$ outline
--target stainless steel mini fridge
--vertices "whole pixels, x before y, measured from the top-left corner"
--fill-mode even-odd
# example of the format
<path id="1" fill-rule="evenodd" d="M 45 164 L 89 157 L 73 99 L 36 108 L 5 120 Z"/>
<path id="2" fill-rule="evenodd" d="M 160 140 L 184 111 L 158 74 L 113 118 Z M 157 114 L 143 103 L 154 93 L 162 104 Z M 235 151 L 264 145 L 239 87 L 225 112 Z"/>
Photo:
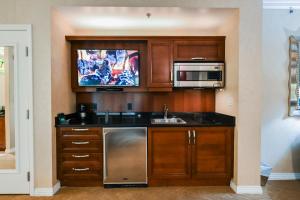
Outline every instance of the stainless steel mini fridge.
<path id="1" fill-rule="evenodd" d="M 119 128 L 103 128 L 104 154 L 103 179 L 104 187 L 118 187 L 143 186 L 147 186 L 147 127 L 121 127 Z"/>

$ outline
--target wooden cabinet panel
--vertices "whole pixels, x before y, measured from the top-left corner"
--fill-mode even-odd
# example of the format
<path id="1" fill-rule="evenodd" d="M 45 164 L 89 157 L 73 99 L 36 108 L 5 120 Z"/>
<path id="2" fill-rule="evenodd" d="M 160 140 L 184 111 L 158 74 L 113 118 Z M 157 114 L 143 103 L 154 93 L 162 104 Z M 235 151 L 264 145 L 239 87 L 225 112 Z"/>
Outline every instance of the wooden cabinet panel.
<path id="1" fill-rule="evenodd" d="M 125 87 L 124 90 L 126 92 L 143 92 L 147 91 L 147 82 L 146 78 L 147 70 L 147 40 L 144 38 L 133 40 L 122 40 L 121 37 L 115 38 L 107 37 L 109 38 L 102 38 L 102 40 L 98 40 L 86 38 L 82 40 L 72 41 L 71 44 L 71 86 L 73 92 L 96 92 L 96 88 L 102 88 L 100 87 L 87 87 L 79 86 L 78 83 L 77 60 L 77 50 L 80 49 L 127 49 L 138 50 L 140 55 L 140 86 L 136 87 Z"/>
<path id="2" fill-rule="evenodd" d="M 225 38 L 223 37 L 215 37 L 213 38 L 208 38 L 201 40 L 178 40 L 174 41 L 174 60 L 177 61 L 187 61 L 195 59 L 197 60 L 210 61 L 224 61 L 225 59 Z"/>
<path id="3" fill-rule="evenodd" d="M 95 186 L 102 185 L 103 167 L 103 153 L 102 128 L 81 128 L 71 127 L 69 128 L 57 128 L 57 168 L 58 178 L 63 186 Z"/>
<path id="4" fill-rule="evenodd" d="M 232 177 L 233 173 L 233 127 L 203 127 L 199 128 L 195 127 L 189 127 L 183 128 L 175 127 L 165 128 L 149 128 L 148 135 L 148 166 L 149 182 L 150 186 L 165 185 L 228 185 Z M 190 132 L 191 137 L 190 138 L 188 132 Z"/>
<path id="5" fill-rule="evenodd" d="M 197 179 L 201 178 L 203 179 L 224 178 L 230 180 L 232 176 L 233 145 L 233 128 L 215 127 L 209 128 L 197 128 L 193 129 L 195 132 L 195 137 L 194 144 L 192 150 L 192 177 Z"/>
<path id="6" fill-rule="evenodd" d="M 2 116 L 0 118 L 0 151 L 4 151 L 6 147 L 5 144 L 5 118 L 6 117 Z"/>
<path id="7" fill-rule="evenodd" d="M 172 54 L 172 44 L 170 41 L 166 40 L 149 40 L 148 45 L 148 75 L 147 73 L 148 85 L 149 91 L 155 91 L 155 88 L 160 88 L 160 89 L 157 90 L 164 91 L 162 88 L 171 88 L 172 86 L 172 82 L 171 78 L 172 74 L 172 65 L 173 61 Z"/>
<path id="8" fill-rule="evenodd" d="M 73 140 L 75 141 L 70 140 L 67 141 L 63 141 L 61 145 L 62 151 L 63 152 L 65 153 L 70 152 L 77 152 L 75 153 L 82 152 L 96 152 L 102 153 L 103 149 L 103 142 L 100 140 Z"/>
<path id="9" fill-rule="evenodd" d="M 87 152 L 87 153 L 80 152 L 80 153 L 75 152 L 73 153 L 63 153 L 62 155 L 62 159 L 63 163 L 65 161 L 101 161 L 102 163 L 103 158 L 103 154 L 101 153 L 91 153 Z"/>
<path id="10" fill-rule="evenodd" d="M 190 178 L 190 149 L 188 141 L 188 129 L 184 128 L 149 128 L 148 133 L 148 174 L 151 179 L 157 179 Z"/>
<path id="11" fill-rule="evenodd" d="M 73 127 L 75 128 L 61 128 L 61 134 L 62 140 L 72 140 L 81 139 L 79 140 L 85 139 L 89 140 L 90 139 L 98 140 L 102 140 L 102 130 L 98 128 L 77 128 Z"/>
<path id="12" fill-rule="evenodd" d="M 112 37 L 96 36 L 92 37 L 88 36 L 67 36 L 66 39 L 71 42 L 71 84 L 73 92 L 97 92 L 96 87 L 80 87 L 78 84 L 78 75 L 76 66 L 77 60 L 77 49 L 88 49 L 92 48 L 97 49 L 135 49 L 139 51 L 140 55 L 140 87 L 125 87 L 123 92 L 168 92 L 172 91 L 172 75 L 173 61 L 189 61 L 194 60 L 191 58 L 201 58 L 206 61 L 225 61 L 225 36 L 143 36 L 120 36 Z"/>

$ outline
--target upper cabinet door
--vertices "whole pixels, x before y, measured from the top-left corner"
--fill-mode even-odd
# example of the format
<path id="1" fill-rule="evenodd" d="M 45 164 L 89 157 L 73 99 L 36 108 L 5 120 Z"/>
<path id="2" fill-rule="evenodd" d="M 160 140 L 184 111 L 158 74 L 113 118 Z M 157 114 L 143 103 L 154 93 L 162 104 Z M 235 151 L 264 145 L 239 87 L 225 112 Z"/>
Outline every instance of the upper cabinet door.
<path id="1" fill-rule="evenodd" d="M 213 37 L 211 38 L 204 38 L 200 40 L 175 40 L 174 43 L 174 60 L 177 61 L 193 61 L 191 60 L 200 61 L 224 61 L 225 59 L 225 37 Z"/>
<path id="2" fill-rule="evenodd" d="M 148 88 L 172 88 L 172 63 L 173 65 L 172 45 L 171 41 L 165 40 L 149 40 L 148 47 L 148 54 L 149 52 L 148 59 L 148 75 L 147 73 L 148 79 Z"/>

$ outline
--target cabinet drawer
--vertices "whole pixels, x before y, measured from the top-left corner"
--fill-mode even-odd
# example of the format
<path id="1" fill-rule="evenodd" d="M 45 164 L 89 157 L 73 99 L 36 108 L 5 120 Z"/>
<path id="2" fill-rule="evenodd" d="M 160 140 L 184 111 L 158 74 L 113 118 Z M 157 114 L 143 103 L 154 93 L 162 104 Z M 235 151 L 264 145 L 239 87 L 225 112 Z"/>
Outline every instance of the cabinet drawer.
<path id="1" fill-rule="evenodd" d="M 89 152 L 102 153 L 103 149 L 103 144 L 102 140 L 84 140 L 79 139 L 75 140 L 70 140 L 62 141 L 62 150 L 64 153 L 83 152 Z"/>
<path id="2" fill-rule="evenodd" d="M 102 185 L 103 180 L 102 163 L 97 161 L 87 161 L 83 162 L 81 161 L 77 162 L 73 162 L 67 161 L 69 162 L 63 162 L 62 167 L 62 174 L 60 178 L 61 178 L 62 185 L 73 186 L 97 186 Z"/>
<path id="3" fill-rule="evenodd" d="M 83 174 L 87 173 L 91 173 L 97 171 L 102 170 L 102 163 L 98 161 L 87 161 L 83 162 L 77 161 L 66 161 L 62 163 L 62 164 L 63 173 L 74 173 L 78 174 L 83 173 Z"/>
<path id="4" fill-rule="evenodd" d="M 62 162 L 67 161 L 100 161 L 102 164 L 103 158 L 103 154 L 101 153 L 88 153 L 90 152 L 85 153 L 79 152 L 81 153 L 76 152 L 74 153 L 63 153 L 62 156 Z"/>
<path id="5" fill-rule="evenodd" d="M 98 161 L 88 161 L 84 162 L 72 161 L 66 161 L 62 163 L 62 173 L 63 177 L 72 177 L 76 176 L 78 177 L 93 176 L 97 177 L 96 176 L 100 177 L 102 176 L 102 172 L 103 166 L 102 168 L 102 163 Z"/>
<path id="6" fill-rule="evenodd" d="M 102 174 L 96 173 L 77 174 L 73 174 L 64 174 L 61 179 L 61 185 L 64 186 L 86 187 L 97 186 L 101 186 L 103 183 L 103 179 Z"/>
<path id="7" fill-rule="evenodd" d="M 89 139 L 102 140 L 102 128 L 64 128 L 62 129 L 61 130 L 61 136 L 62 140 L 66 140 L 83 139 Z"/>

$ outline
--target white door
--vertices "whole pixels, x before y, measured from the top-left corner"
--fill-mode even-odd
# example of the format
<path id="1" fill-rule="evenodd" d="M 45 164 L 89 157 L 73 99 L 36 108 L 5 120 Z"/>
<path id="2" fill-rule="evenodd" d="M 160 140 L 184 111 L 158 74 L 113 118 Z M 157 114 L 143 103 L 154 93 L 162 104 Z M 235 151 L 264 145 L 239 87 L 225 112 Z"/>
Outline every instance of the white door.
<path id="1" fill-rule="evenodd" d="M 32 80 L 31 53 L 31 26 L 25 25 L 0 25 L 0 120 L 3 120 L 0 124 L 0 144 L 2 144 L 0 151 L 0 194 L 29 194 L 31 186 L 30 177 L 33 162 L 32 133 Z"/>

